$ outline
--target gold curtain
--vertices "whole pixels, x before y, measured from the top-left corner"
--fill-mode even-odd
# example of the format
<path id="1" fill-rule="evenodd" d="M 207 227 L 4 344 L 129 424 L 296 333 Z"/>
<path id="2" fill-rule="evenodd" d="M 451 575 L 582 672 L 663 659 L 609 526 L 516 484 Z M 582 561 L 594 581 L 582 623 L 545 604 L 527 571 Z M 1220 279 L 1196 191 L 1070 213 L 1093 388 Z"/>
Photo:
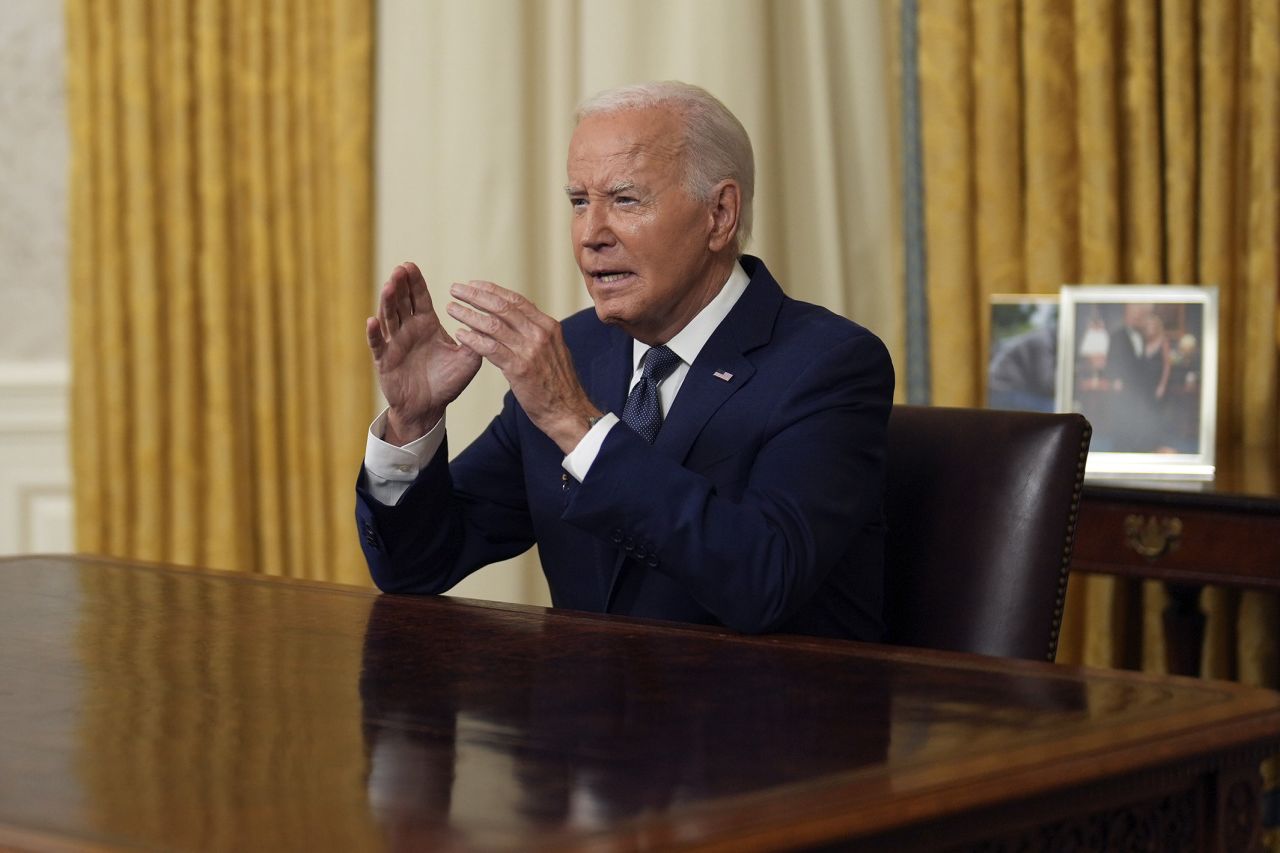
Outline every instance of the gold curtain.
<path id="1" fill-rule="evenodd" d="M 352 525 L 353 483 L 367 422 L 371 383 L 360 320 L 371 310 L 372 0 L 66 0 L 71 163 L 72 436 L 78 549 L 89 552 L 317 579 L 367 583 Z"/>
<path id="2" fill-rule="evenodd" d="M 1016 0 L 940 0 L 919 3 L 918 25 L 928 269 L 934 403 L 980 405 L 986 361 L 988 296 L 995 292 L 1055 293 L 1063 283 L 1198 283 L 1219 285 L 1221 301 L 1218 458 L 1225 465 L 1247 450 L 1273 468 L 1280 464 L 1280 411 L 1276 383 L 1280 330 L 1277 301 L 1280 282 L 1280 21 L 1275 0 L 1020 2 Z M 1139 663 L 1150 670 L 1164 668 L 1160 618 L 1164 594 L 1157 583 L 1139 587 L 1106 578 L 1073 578 L 1059 660 L 1109 666 Z M 1274 596 L 1207 590 L 1203 600 L 1210 617 L 1204 664 L 1205 674 L 1280 687 L 1280 609 Z"/>

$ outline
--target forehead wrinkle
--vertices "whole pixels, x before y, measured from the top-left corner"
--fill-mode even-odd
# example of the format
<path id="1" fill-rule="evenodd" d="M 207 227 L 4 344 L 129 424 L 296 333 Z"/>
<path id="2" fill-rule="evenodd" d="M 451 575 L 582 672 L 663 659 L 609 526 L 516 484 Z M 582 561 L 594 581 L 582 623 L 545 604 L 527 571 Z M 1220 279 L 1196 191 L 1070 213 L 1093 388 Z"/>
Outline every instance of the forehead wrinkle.
<path id="1" fill-rule="evenodd" d="M 628 190 L 633 190 L 643 185 L 650 185 L 656 180 L 663 182 L 662 174 L 672 174 L 668 167 L 678 163 L 678 149 L 673 146 L 653 146 L 641 141 L 628 146 L 624 149 L 608 154 L 604 159 L 596 179 L 588 182 L 603 187 L 605 192 L 612 195 Z M 679 179 L 678 164 L 672 177 Z"/>
<path id="2" fill-rule="evenodd" d="M 648 136 L 634 141 L 621 152 L 629 161 L 633 162 L 642 158 L 646 158 L 662 162 L 678 162 L 682 156 L 684 147 L 683 140 L 678 138 L 674 140 L 668 139 L 651 132 Z"/>
<path id="3" fill-rule="evenodd" d="M 585 191 L 585 186 L 577 187 L 577 177 L 572 174 L 575 169 L 586 169 L 578 175 L 586 179 L 588 173 L 594 173 L 585 183 L 610 186 L 627 180 L 636 184 L 629 176 L 647 174 L 652 178 L 658 178 L 650 170 L 655 169 L 678 182 L 683 178 L 682 158 L 687 147 L 685 138 L 678 128 L 672 128 L 666 116 L 658 115 L 654 126 L 635 131 L 619 133 L 603 146 L 599 141 L 592 145 L 593 150 L 571 146 L 570 159 L 570 188 Z"/>

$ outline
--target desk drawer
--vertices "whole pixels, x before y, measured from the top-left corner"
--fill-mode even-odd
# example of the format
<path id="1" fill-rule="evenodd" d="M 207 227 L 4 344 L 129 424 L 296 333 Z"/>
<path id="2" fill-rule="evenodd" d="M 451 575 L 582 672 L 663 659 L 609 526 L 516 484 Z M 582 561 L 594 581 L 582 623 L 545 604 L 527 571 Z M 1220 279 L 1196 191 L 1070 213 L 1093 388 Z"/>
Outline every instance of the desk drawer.
<path id="1" fill-rule="evenodd" d="M 1082 502 L 1072 563 L 1072 570 L 1157 579 L 1172 582 L 1219 584 L 1280 591 L 1280 515 L 1168 506 L 1131 502 L 1092 499 Z"/>

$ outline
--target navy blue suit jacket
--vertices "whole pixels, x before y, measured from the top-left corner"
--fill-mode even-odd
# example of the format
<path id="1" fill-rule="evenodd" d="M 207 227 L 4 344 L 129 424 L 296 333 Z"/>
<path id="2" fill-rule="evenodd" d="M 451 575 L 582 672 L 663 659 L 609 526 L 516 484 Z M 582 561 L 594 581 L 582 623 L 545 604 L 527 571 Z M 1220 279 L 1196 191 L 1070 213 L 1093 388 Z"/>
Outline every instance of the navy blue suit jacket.
<path id="1" fill-rule="evenodd" d="M 561 450 L 529 420 L 511 393 L 486 431 L 451 463 L 444 445 L 395 506 L 381 505 L 358 484 L 356 516 L 373 580 L 383 591 L 432 594 L 445 592 L 476 568 L 525 552 L 536 541 L 555 607 L 721 625 L 745 632 L 779 631 L 876 640 L 882 635 L 883 539 L 882 503 L 886 429 L 895 377 L 886 348 L 869 330 L 819 307 L 787 298 L 759 258 L 741 257 L 751 283 L 693 363 L 652 447 L 621 423 L 611 429 L 582 484 L 564 475 Z M 632 339 L 587 309 L 561 324 L 582 384 L 598 409 L 621 413 L 632 372 Z"/>

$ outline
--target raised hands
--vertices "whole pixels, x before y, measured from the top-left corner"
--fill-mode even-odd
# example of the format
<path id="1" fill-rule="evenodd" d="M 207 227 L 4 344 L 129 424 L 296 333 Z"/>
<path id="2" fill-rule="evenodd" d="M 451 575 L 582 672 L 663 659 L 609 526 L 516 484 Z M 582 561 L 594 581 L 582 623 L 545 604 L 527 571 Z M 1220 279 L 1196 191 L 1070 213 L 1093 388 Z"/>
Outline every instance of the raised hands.
<path id="1" fill-rule="evenodd" d="M 457 331 L 458 341 L 468 349 L 484 357 L 501 370 L 530 420 L 568 454 L 588 431 L 588 418 L 602 414 L 590 401 L 580 383 L 558 322 L 542 312 L 525 297 L 490 282 L 473 281 L 467 284 L 454 284 L 449 292 L 458 301 L 447 306 L 448 315 L 467 326 Z"/>
<path id="2" fill-rule="evenodd" d="M 439 421 L 449 403 L 453 401 L 470 382 L 480 368 L 481 358 L 474 350 L 456 343 L 443 328 L 433 308 L 424 278 L 416 265 L 410 262 L 397 266 L 381 290 L 377 317 L 367 318 L 366 325 L 367 339 L 375 363 L 382 392 L 389 404 L 388 423 L 385 441 L 401 446 L 422 436 Z"/>

